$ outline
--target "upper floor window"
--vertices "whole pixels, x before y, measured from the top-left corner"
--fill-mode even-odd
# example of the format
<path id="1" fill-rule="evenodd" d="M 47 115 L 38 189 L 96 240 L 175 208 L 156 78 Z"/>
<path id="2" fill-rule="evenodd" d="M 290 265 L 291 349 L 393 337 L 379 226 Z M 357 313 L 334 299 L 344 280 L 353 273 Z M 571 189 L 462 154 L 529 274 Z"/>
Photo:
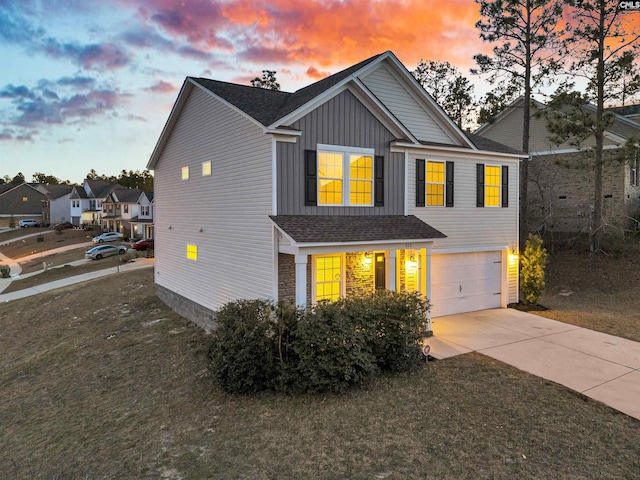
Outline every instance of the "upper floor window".
<path id="1" fill-rule="evenodd" d="M 198 255 L 198 249 L 197 245 L 195 245 L 187 244 L 186 253 L 186 258 L 192 260 L 197 261 Z"/>
<path id="2" fill-rule="evenodd" d="M 477 207 L 508 207 L 508 166 L 489 165 L 477 164 Z"/>
<path id="3" fill-rule="evenodd" d="M 202 176 L 210 176 L 211 174 L 211 161 L 207 161 L 202 163 Z"/>
<path id="4" fill-rule="evenodd" d="M 24 196 L 22 199 L 23 202 L 27 202 L 28 201 L 28 197 Z"/>
<path id="5" fill-rule="evenodd" d="M 444 205 L 444 190 L 445 174 L 444 176 L 445 166 L 444 162 L 426 161 L 426 206 L 440 206 Z"/>
<path id="6" fill-rule="evenodd" d="M 186 180 L 189 179 L 189 166 L 183 166 L 181 170 L 181 176 L 182 180 Z"/>
<path id="7" fill-rule="evenodd" d="M 439 206 L 454 207 L 454 163 L 449 161 L 427 161 L 423 159 L 416 159 L 416 207 L 435 206 Z"/>
<path id="8" fill-rule="evenodd" d="M 140 214 L 143 216 L 148 216 L 149 214 L 149 206 L 140 206 Z"/>
<path id="9" fill-rule="evenodd" d="M 318 145 L 318 150 L 304 150 L 305 200 L 305 206 L 373 206 L 380 207 L 384 206 L 384 156 L 374 156 L 374 150 L 361 148 L 329 145 Z"/>
<path id="10" fill-rule="evenodd" d="M 638 158 L 636 155 L 636 157 L 630 160 L 630 185 L 633 186 L 637 186 L 639 185 L 638 170 Z"/>
<path id="11" fill-rule="evenodd" d="M 124 205 L 124 213 L 128 213 L 129 211 L 129 205 Z"/>

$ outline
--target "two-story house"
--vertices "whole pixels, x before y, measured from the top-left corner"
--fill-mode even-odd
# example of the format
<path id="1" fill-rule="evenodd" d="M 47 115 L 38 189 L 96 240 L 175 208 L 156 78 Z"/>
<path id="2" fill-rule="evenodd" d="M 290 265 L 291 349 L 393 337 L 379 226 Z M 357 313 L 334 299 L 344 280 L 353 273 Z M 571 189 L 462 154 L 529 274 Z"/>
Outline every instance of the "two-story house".
<path id="1" fill-rule="evenodd" d="M 36 187 L 38 184 L 23 183 L 18 185 L 6 184 L 0 185 L 0 226 L 6 227 L 11 226 L 17 226 L 20 220 L 25 219 L 32 219 L 38 222 L 42 222 L 42 201 L 45 197 L 44 193 Z"/>
<path id="2" fill-rule="evenodd" d="M 102 204 L 113 187 L 113 185 L 101 180 L 95 180 L 85 179 L 82 186 L 75 186 L 70 196 L 70 211 L 71 223 L 77 227 L 81 227 L 87 225 L 93 225 L 100 226 L 102 223 Z"/>
<path id="3" fill-rule="evenodd" d="M 119 185 L 115 185 L 108 193 L 103 203 L 103 208 L 102 225 L 104 230 L 111 231 L 116 231 L 124 234 L 129 235 L 132 230 L 132 219 L 137 218 L 139 214 L 140 207 L 139 202 L 141 198 L 146 193 L 138 189 L 132 189 Z"/>
<path id="4" fill-rule="evenodd" d="M 531 156 L 528 168 L 527 213 L 529 231 L 567 233 L 571 234 L 589 232 L 594 225 L 594 177 L 592 149 L 595 145 L 595 138 L 591 136 L 583 141 L 581 145 L 576 145 L 575 139 L 570 139 L 561 144 L 555 144 L 548 128 L 548 121 L 542 113 L 549 107 L 534 100 L 531 106 L 530 141 L 529 152 Z M 617 228 L 638 228 L 630 223 L 630 218 L 640 213 L 640 180 L 638 172 L 640 158 L 628 152 L 623 148 L 629 140 L 637 142 L 640 138 L 640 123 L 612 111 L 610 113 L 610 120 L 604 135 L 605 163 L 603 169 L 603 214 L 605 222 Z M 493 121 L 480 127 L 475 134 L 516 148 L 522 145 L 523 118 L 522 111 L 524 99 L 519 98 L 497 115 Z M 595 117 L 596 108 L 590 104 L 582 108 Z"/>
<path id="5" fill-rule="evenodd" d="M 158 296 L 178 312 L 206 328 L 214 325 L 214 311 L 229 301 L 252 298 L 289 299 L 302 306 L 377 289 L 416 291 L 432 300 L 432 316 L 499 307 L 518 301 L 518 163 L 523 155 L 517 151 L 465 133 L 456 126 L 391 52 L 385 52 L 290 94 L 200 78 L 187 77 L 147 166 L 154 171 L 155 235 L 156 247 L 155 280 Z"/>
<path id="6" fill-rule="evenodd" d="M 149 239 L 153 239 L 154 237 L 153 227 L 154 209 L 154 196 L 153 192 L 141 192 L 137 202 L 138 207 L 138 211 L 137 215 L 133 216 L 130 221 L 131 230 L 130 233 L 130 238 Z"/>
<path id="7" fill-rule="evenodd" d="M 45 185 L 45 197 L 42 201 L 42 220 L 44 225 L 53 225 L 65 222 L 70 222 L 70 199 L 73 189 L 73 185 Z"/>

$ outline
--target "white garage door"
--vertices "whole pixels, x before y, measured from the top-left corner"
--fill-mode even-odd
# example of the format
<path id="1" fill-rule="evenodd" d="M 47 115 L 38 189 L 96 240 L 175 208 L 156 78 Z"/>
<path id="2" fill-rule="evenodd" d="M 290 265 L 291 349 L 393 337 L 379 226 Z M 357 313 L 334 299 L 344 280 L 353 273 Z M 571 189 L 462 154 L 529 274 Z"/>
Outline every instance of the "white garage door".
<path id="1" fill-rule="evenodd" d="M 431 269 L 431 290 L 432 316 L 441 316 L 459 313 L 500 307 L 501 277 L 502 266 L 501 261 L 502 256 L 500 251 L 494 252 L 485 252 L 433 255 Z"/>

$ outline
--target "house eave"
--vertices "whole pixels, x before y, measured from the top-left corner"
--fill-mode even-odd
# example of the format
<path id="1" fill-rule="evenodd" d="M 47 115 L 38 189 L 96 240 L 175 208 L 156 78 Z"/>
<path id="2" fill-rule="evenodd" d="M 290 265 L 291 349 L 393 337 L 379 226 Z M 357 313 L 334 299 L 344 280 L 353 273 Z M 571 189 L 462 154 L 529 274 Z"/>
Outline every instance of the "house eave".
<path id="1" fill-rule="evenodd" d="M 402 153 L 406 151 L 425 152 L 437 152 L 453 154 L 463 154 L 467 156 L 475 157 L 479 156 L 486 157 L 500 157 L 502 158 L 516 160 L 529 158 L 529 154 L 516 154 L 490 151 L 477 149 L 473 150 L 459 147 L 432 145 L 416 144 L 399 141 L 391 142 L 391 151 L 393 152 Z"/>

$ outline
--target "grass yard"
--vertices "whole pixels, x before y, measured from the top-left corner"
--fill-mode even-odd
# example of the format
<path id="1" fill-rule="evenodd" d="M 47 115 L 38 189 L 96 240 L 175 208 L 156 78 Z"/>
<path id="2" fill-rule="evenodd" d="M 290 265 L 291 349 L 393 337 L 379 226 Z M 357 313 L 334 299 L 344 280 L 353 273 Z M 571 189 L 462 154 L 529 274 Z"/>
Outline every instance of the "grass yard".
<path id="1" fill-rule="evenodd" d="M 279 395 L 231 396 L 214 385 L 206 365 L 207 335 L 165 307 L 154 295 L 151 269 L 120 274 L 0 305 L 0 479 L 293 479 L 310 478 L 333 479 L 532 479 L 636 479 L 640 470 L 640 422 L 563 387 L 525 373 L 476 353 L 427 364 L 411 375 L 382 378 L 364 388 L 341 395 L 284 397 Z"/>

